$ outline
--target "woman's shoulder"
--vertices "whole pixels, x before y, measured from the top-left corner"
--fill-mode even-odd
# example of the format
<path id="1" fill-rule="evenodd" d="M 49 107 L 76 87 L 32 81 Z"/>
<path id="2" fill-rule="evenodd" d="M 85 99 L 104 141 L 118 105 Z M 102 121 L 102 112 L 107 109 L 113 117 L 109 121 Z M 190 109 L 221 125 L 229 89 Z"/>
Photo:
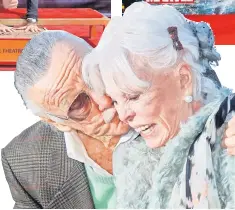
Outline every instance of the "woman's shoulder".
<path id="1" fill-rule="evenodd" d="M 143 138 L 140 135 L 135 138 L 129 141 L 124 142 L 118 145 L 118 146 L 113 154 L 113 158 L 114 174 L 118 174 L 122 172 L 126 169 L 132 166 L 132 163 L 137 161 L 142 160 L 141 154 L 147 150 L 148 150 L 148 148 Z"/>
<path id="2" fill-rule="evenodd" d="M 219 190 L 219 195 L 222 202 L 225 205 L 224 208 L 234 208 L 235 202 L 235 196 L 231 196 L 235 194 L 235 156 L 228 155 L 226 148 L 222 147 L 222 142 L 227 123 L 231 118 L 235 110 L 235 94 L 231 94 L 225 98 L 221 104 L 214 117 L 215 121 L 214 126 L 216 130 L 215 137 L 216 137 L 214 142 L 212 142 L 211 147 L 212 152 L 213 164 L 215 172 L 217 186 Z"/>

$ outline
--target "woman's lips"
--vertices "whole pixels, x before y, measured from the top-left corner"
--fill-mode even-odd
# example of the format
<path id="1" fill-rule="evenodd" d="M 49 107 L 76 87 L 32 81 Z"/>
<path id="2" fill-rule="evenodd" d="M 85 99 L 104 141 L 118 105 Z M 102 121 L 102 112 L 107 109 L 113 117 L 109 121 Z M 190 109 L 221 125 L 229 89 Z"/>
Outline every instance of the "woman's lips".
<path id="1" fill-rule="evenodd" d="M 147 125 L 141 126 L 135 129 L 136 131 L 137 132 L 141 134 L 141 136 L 146 137 L 147 137 L 151 136 L 157 125 L 155 124 L 149 124 L 151 125 Z"/>

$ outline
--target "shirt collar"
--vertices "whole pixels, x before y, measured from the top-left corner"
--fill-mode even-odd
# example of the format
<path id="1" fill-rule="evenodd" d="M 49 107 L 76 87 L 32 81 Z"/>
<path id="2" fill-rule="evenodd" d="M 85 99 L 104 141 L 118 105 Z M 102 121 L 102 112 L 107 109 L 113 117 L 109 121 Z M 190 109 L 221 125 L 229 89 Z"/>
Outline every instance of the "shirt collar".
<path id="1" fill-rule="evenodd" d="M 73 130 L 73 131 L 68 132 L 64 132 L 65 141 L 66 145 L 67 153 L 68 157 L 83 163 L 90 166 L 99 173 L 107 175 L 110 175 L 107 171 L 102 168 L 89 157 L 83 143 L 77 134 L 77 132 Z M 119 145 L 128 141 L 135 139 L 139 134 L 134 131 L 135 130 L 130 130 L 128 133 L 122 136 L 121 137 L 118 143 L 114 149 L 114 152 Z"/>

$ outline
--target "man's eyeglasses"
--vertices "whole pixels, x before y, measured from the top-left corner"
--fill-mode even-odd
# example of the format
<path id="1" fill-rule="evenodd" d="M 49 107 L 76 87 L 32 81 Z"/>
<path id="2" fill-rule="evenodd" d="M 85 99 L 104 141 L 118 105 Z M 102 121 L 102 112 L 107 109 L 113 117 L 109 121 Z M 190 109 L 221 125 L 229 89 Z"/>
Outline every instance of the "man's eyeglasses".
<path id="1" fill-rule="evenodd" d="M 88 93 L 83 92 L 78 95 L 69 108 L 67 115 L 68 116 L 65 116 L 55 115 L 51 113 L 46 113 L 51 116 L 56 117 L 63 120 L 67 120 L 71 119 L 75 121 L 82 121 L 86 119 L 89 115 L 91 111 L 92 107 L 92 102 L 91 98 L 86 94 Z"/>

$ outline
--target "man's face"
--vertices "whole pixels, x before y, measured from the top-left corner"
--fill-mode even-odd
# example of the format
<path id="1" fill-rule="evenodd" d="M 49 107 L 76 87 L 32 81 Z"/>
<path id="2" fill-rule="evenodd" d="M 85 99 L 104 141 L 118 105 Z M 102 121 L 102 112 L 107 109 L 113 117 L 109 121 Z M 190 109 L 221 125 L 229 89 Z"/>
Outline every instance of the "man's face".
<path id="1" fill-rule="evenodd" d="M 87 88 L 81 77 L 81 61 L 80 56 L 88 53 L 91 49 L 79 43 L 72 45 L 64 42 L 60 42 L 53 48 L 52 57 L 47 74 L 29 90 L 29 97 L 32 101 L 46 110 L 49 115 L 58 117 L 65 120 L 61 124 L 72 128 L 93 137 L 122 135 L 128 131 L 129 127 L 120 121 L 114 109 L 112 109 L 108 113 L 114 117 L 110 123 L 104 123 L 103 114 L 108 111 L 99 111 L 110 106 L 111 104 L 111 100 L 105 96 L 97 96 Z"/>

